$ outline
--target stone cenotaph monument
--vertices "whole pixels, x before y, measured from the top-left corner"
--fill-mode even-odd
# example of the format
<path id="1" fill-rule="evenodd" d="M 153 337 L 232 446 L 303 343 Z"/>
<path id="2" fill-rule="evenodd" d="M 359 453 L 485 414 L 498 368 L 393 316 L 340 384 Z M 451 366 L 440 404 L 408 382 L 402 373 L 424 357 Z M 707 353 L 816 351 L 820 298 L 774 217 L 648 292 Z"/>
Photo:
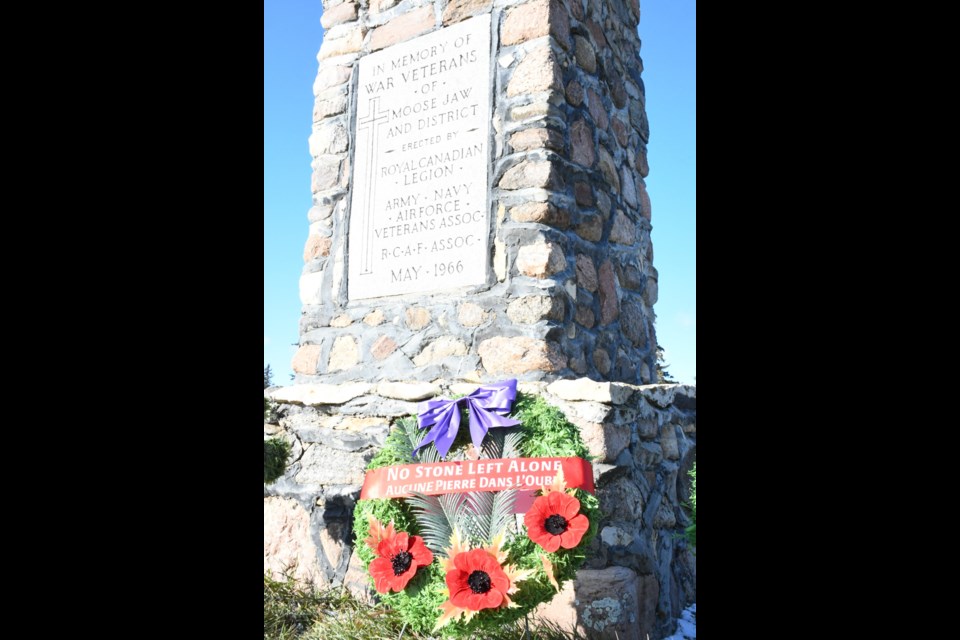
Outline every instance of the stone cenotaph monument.
<path id="1" fill-rule="evenodd" d="M 657 296 L 657 273 L 652 264 L 650 204 L 644 183 L 648 135 L 637 31 L 638 3 L 627 1 L 427 2 L 326 2 L 312 137 L 314 203 L 301 282 L 300 348 L 293 361 L 298 382 L 321 382 L 452 379 L 482 382 L 512 375 L 526 381 L 584 377 L 641 384 L 651 382 L 656 358 L 653 305 Z"/>
<path id="2" fill-rule="evenodd" d="M 691 519 L 683 504 L 689 494 L 688 472 L 696 457 L 696 387 L 655 384 L 657 278 L 651 242 L 651 205 L 646 192 L 648 127 L 638 32 L 639 0 L 325 0 L 310 146 L 313 198 L 300 285 L 301 311 L 293 384 L 264 391 L 274 409 L 265 423 L 265 437 L 285 437 L 293 451 L 283 477 L 264 487 L 264 570 L 325 586 L 345 584 L 362 597 L 369 582 L 353 548 L 352 516 L 366 468 L 399 418 L 417 414 L 417 402 L 442 395 L 468 394 L 479 385 L 516 377 L 523 392 L 542 396 L 579 428 L 590 455 L 603 516 L 587 563 L 539 615 L 565 626 L 576 625 L 586 637 L 657 640 L 672 633 L 677 615 L 696 595 L 696 559 L 681 535 Z"/>

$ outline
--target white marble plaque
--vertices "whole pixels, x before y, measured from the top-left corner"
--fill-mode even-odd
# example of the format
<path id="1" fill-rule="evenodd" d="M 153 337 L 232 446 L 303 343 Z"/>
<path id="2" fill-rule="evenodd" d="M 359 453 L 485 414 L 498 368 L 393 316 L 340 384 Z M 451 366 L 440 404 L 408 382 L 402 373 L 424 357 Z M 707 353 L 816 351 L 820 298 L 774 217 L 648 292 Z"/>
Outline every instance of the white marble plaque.
<path id="1" fill-rule="evenodd" d="M 371 54 L 359 61 L 355 147 L 348 244 L 348 297 L 352 300 L 413 293 L 429 292 L 485 283 L 487 273 L 489 222 L 488 182 L 491 109 L 490 14 L 486 14 Z"/>

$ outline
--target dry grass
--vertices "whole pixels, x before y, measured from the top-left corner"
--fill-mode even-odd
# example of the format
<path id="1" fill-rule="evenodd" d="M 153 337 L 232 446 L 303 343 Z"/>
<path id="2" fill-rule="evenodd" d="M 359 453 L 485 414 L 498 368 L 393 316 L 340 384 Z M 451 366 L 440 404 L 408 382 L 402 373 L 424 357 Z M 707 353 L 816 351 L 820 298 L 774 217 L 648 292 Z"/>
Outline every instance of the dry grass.
<path id="1" fill-rule="evenodd" d="M 344 587 L 320 591 L 301 586 L 291 580 L 278 581 L 264 575 L 264 640 L 437 640 L 437 636 L 409 632 L 396 613 L 383 605 L 369 605 L 356 600 Z M 523 620 L 481 638 L 475 635 L 474 640 L 584 640 L 582 636 L 560 629 L 553 625 L 531 621 L 528 630 Z"/>

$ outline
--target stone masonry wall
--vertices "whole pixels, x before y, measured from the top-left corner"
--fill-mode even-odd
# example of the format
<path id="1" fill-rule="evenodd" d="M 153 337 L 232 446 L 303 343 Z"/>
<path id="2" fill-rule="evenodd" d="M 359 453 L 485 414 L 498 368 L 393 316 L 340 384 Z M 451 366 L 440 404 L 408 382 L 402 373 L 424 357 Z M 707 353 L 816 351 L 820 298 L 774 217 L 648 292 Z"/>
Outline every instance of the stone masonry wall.
<path id="1" fill-rule="evenodd" d="M 589 638 L 657 639 L 670 635 L 681 610 L 696 599 L 696 561 L 681 534 L 691 520 L 681 504 L 689 496 L 688 472 L 696 458 L 696 387 L 681 385 L 638 385 L 582 379 L 519 383 L 520 391 L 542 395 L 580 428 L 593 459 L 596 486 L 603 516 L 590 561 L 553 601 L 536 614 L 567 627 L 575 625 Z M 264 570 L 281 574 L 285 571 L 321 586 L 344 584 L 363 596 L 367 580 L 352 549 L 352 510 L 358 498 L 365 466 L 385 440 L 395 419 L 416 413 L 417 400 L 473 391 L 477 384 L 440 382 L 308 384 L 269 388 L 264 394 L 278 405 L 264 428 L 264 437 L 281 435 L 293 445 L 293 455 L 284 476 L 264 488 Z"/>
<path id="2" fill-rule="evenodd" d="M 313 159 L 312 200 L 301 280 L 300 347 L 292 361 L 297 383 L 445 379 L 478 382 L 511 377 L 529 381 L 584 377 L 641 384 L 651 382 L 656 350 L 653 305 L 657 298 L 657 278 L 650 239 L 651 209 L 643 178 L 647 175 L 646 145 L 649 136 L 637 32 L 639 0 L 325 0 L 321 22 L 326 32 L 320 49 L 310 150 Z M 347 235 L 352 177 L 356 68 L 361 56 L 487 12 L 492 15 L 494 52 L 489 264 L 486 284 L 464 291 L 347 302 Z"/>

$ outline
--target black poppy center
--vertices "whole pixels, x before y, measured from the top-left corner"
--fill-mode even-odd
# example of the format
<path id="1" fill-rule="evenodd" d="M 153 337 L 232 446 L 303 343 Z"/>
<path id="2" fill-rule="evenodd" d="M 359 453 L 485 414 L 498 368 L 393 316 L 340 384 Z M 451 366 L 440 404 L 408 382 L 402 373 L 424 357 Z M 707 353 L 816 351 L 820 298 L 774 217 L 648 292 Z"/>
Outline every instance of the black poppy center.
<path id="1" fill-rule="evenodd" d="M 491 581 L 489 576 L 485 571 L 475 570 L 470 575 L 467 580 L 469 586 L 474 593 L 481 594 L 488 592 L 491 588 Z"/>
<path id="2" fill-rule="evenodd" d="M 394 555 L 391 561 L 394 574 L 398 576 L 401 575 L 409 569 L 413 558 L 412 558 L 411 554 L 406 551 L 402 551 Z"/>
<path id="3" fill-rule="evenodd" d="M 566 531 L 568 527 L 568 522 L 564 517 L 558 514 L 554 514 L 547 518 L 543 527 L 552 535 L 559 535 Z"/>

